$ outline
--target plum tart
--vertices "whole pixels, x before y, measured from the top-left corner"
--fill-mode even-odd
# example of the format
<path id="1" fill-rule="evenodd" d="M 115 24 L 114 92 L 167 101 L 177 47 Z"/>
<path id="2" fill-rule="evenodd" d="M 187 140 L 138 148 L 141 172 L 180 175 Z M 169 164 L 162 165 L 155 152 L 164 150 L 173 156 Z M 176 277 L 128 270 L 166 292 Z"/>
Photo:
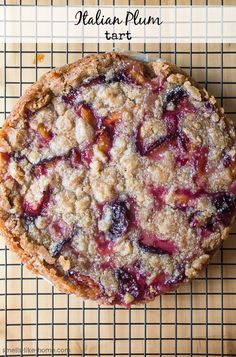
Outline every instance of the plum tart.
<path id="1" fill-rule="evenodd" d="M 6 120 L 0 134 L 0 230 L 10 249 L 16 252 L 23 263 L 35 273 L 46 277 L 63 292 L 70 293 L 106 304 L 116 304 L 124 306 L 151 301 L 158 295 L 171 291 L 195 277 L 208 262 L 210 257 L 226 238 L 236 210 L 236 156 L 235 133 L 232 123 L 225 117 L 223 109 L 217 106 L 215 99 L 177 67 L 165 61 L 143 63 L 119 53 L 107 53 L 87 57 L 69 65 L 48 72 L 25 93 Z"/>

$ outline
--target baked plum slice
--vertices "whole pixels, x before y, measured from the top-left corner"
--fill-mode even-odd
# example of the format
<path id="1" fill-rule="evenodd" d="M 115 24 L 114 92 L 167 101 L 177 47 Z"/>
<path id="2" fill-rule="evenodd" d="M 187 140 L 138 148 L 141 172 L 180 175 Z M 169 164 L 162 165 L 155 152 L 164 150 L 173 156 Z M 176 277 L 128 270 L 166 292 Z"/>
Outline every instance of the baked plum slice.
<path id="1" fill-rule="evenodd" d="M 45 159 L 41 161 L 34 165 L 31 169 L 31 173 L 34 177 L 38 178 L 41 176 L 46 175 L 48 174 L 48 170 L 52 169 L 57 163 L 64 160 L 69 162 L 72 168 L 78 168 L 82 163 L 82 159 L 81 157 L 82 155 L 77 147 L 75 147 L 70 150 L 67 154 L 59 156 L 56 156 L 50 159 Z"/>
<path id="2" fill-rule="evenodd" d="M 80 117 L 94 128 L 98 127 L 97 126 L 97 119 L 95 114 L 92 108 L 89 104 L 82 102 L 77 105 L 75 109 L 77 115 Z"/>
<path id="3" fill-rule="evenodd" d="M 105 117 L 103 118 L 102 122 L 105 127 L 114 128 L 115 126 L 119 121 L 122 117 L 122 111 L 120 110 L 118 111 L 112 112 Z"/>
<path id="4" fill-rule="evenodd" d="M 119 286 L 119 293 L 124 296 L 127 293 L 131 294 L 134 298 L 138 298 L 139 296 L 139 288 L 137 282 L 131 273 L 128 272 L 121 268 L 115 271 L 115 276 L 118 282 Z"/>
<path id="5" fill-rule="evenodd" d="M 194 205 L 195 200 L 201 197 L 203 195 L 208 193 L 203 189 L 200 189 L 195 192 L 194 192 L 187 188 L 179 188 L 174 191 L 175 200 L 175 207 L 176 207 L 182 210 L 185 210 L 186 208 L 193 207 Z"/>
<path id="6" fill-rule="evenodd" d="M 113 137 L 114 133 L 108 128 L 103 128 L 103 129 L 99 131 L 97 135 L 96 142 L 97 145 L 99 150 L 103 152 L 105 155 L 109 157 L 110 149 L 111 151 L 113 141 Z"/>
<path id="7" fill-rule="evenodd" d="M 157 275 L 152 282 L 149 287 L 151 288 L 149 294 L 150 297 L 155 296 L 157 292 L 157 294 L 167 293 L 174 290 L 181 283 L 186 279 L 185 270 L 185 266 L 186 265 L 182 264 L 175 268 L 175 270 L 171 276 L 163 271 L 157 274 Z"/>
<path id="8" fill-rule="evenodd" d="M 158 237 L 154 234 L 148 232 L 142 231 L 141 230 L 140 237 L 138 243 L 139 246 L 141 250 L 155 254 L 162 255 L 167 255 L 171 256 L 175 254 L 178 250 L 174 242 L 170 240 L 163 240 Z"/>
<path id="9" fill-rule="evenodd" d="M 117 72 L 114 77 L 114 80 L 123 82 L 133 85 L 131 84 L 140 85 L 144 85 L 145 81 L 145 76 L 143 71 L 143 67 L 141 63 L 134 63 L 136 64 L 131 63 L 129 64 L 128 64 L 118 71 Z"/>
<path id="10" fill-rule="evenodd" d="M 155 208 L 156 210 L 160 210 L 163 207 L 164 203 L 164 199 L 167 192 L 167 190 L 164 186 L 160 186 L 156 187 L 153 185 L 149 185 L 149 191 L 152 195 L 154 198 L 154 202 Z"/>
<path id="11" fill-rule="evenodd" d="M 103 211 L 108 210 L 110 215 L 111 215 L 111 224 L 108 232 L 108 236 L 111 240 L 115 240 L 117 239 L 126 233 L 128 229 L 130 221 L 129 206 L 127 202 L 121 200 L 117 200 L 107 204 L 104 206 Z"/>
<path id="12" fill-rule="evenodd" d="M 35 177 L 38 178 L 41 176 L 47 175 L 49 170 L 55 166 L 60 160 L 64 159 L 64 157 L 62 156 L 57 156 L 50 159 L 46 159 L 42 160 L 36 164 L 32 166 L 31 170 L 31 174 Z"/>
<path id="13" fill-rule="evenodd" d="M 113 79 L 113 81 L 119 81 L 130 84 L 131 85 L 143 86 L 147 88 L 153 93 L 159 93 L 164 87 L 164 83 L 165 81 L 164 76 L 160 75 L 155 77 L 152 77 L 145 69 L 141 63 L 130 63 L 125 66 L 116 73 Z"/>
<path id="14" fill-rule="evenodd" d="M 61 252 L 66 243 L 68 243 L 71 239 L 71 237 L 67 237 L 69 238 L 62 239 L 61 241 L 57 242 L 53 242 L 50 247 L 50 253 L 52 257 L 54 257 L 58 256 Z"/>
<path id="15" fill-rule="evenodd" d="M 54 136 L 54 135 L 50 129 L 49 131 L 43 123 L 40 123 L 37 128 L 36 135 L 39 147 L 41 148 L 47 146 L 50 141 L 51 141 Z"/>
<path id="16" fill-rule="evenodd" d="M 184 88 L 180 86 L 176 86 L 176 87 L 170 90 L 167 94 L 164 101 L 164 108 L 171 102 L 176 105 L 180 102 L 183 98 L 188 97 L 188 93 Z"/>
<path id="17" fill-rule="evenodd" d="M 195 112 L 195 107 L 189 102 L 188 94 L 182 87 L 178 86 L 171 91 L 166 95 L 164 106 L 164 110 L 162 114 L 162 120 L 166 123 L 167 134 L 160 137 L 152 143 L 147 145 L 144 144 L 140 134 L 143 122 L 139 124 L 136 133 L 135 138 L 135 142 L 137 150 L 142 156 L 146 155 L 155 160 L 159 158 L 160 153 L 166 150 L 171 146 L 178 149 L 176 149 L 179 160 L 181 163 L 181 156 L 183 150 L 186 151 L 186 146 L 188 142 L 188 138 L 186 136 L 179 127 L 179 122 L 182 117 L 188 113 L 192 113 Z M 166 108 L 168 103 L 172 102 L 176 106 L 174 110 L 167 110 Z M 183 157 L 182 162 L 186 163 Z M 144 121 L 146 120 L 144 117 Z M 181 152 L 179 152 L 181 148 Z"/>
<path id="18" fill-rule="evenodd" d="M 113 246 L 113 242 L 110 240 L 106 239 L 105 235 L 102 233 L 100 233 L 96 235 L 94 239 L 96 243 L 97 247 L 97 248 L 99 252 L 102 256 L 110 256 L 112 253 Z"/>
<path id="19" fill-rule="evenodd" d="M 141 300 L 144 298 L 147 287 L 146 280 L 145 276 L 141 273 L 140 268 L 139 266 L 131 266 L 129 267 L 125 267 L 119 268 L 115 270 L 115 275 L 116 279 L 118 282 L 118 293 L 116 297 L 116 303 L 120 303 L 124 305 L 129 306 L 132 301 L 128 302 L 125 301 L 125 296 L 126 294 L 130 294 L 134 300 Z"/>
<path id="20" fill-rule="evenodd" d="M 73 247 L 73 238 L 80 234 L 81 230 L 80 226 L 74 225 L 71 229 L 68 225 L 63 219 L 59 217 L 60 218 L 54 218 L 48 227 L 48 234 L 49 232 L 51 238 L 50 253 L 52 257 L 56 257 L 61 252 L 65 245 L 66 245 L 66 250 L 73 254 L 69 254 L 71 255 L 79 256 L 80 252 Z"/>
<path id="21" fill-rule="evenodd" d="M 48 231 L 52 239 L 50 248 L 50 252 L 53 257 L 57 256 L 61 251 L 65 244 L 72 240 L 73 235 L 70 231 L 68 225 L 61 219 L 54 219 L 50 224 L 48 227 Z"/>
<path id="22" fill-rule="evenodd" d="M 206 183 L 207 184 L 205 175 L 207 171 L 208 158 L 209 148 L 205 146 L 203 146 L 198 148 L 197 149 L 193 154 L 193 164 L 195 171 L 194 175 L 193 176 L 193 180 L 198 187 L 206 187 Z"/>
<path id="23" fill-rule="evenodd" d="M 91 78 L 89 80 L 81 82 L 81 83 L 78 87 L 74 88 L 72 88 L 69 92 L 62 95 L 62 99 L 65 103 L 70 105 L 72 106 L 76 105 L 77 100 L 78 96 L 83 88 L 90 87 L 100 84 L 105 83 L 105 76 L 101 76 L 103 75 L 100 76 Z"/>
<path id="24" fill-rule="evenodd" d="M 216 219 L 223 222 L 223 223 L 227 225 L 230 221 L 235 213 L 236 209 L 236 196 L 226 192 L 219 192 L 212 195 L 212 203 L 213 205 L 216 209 Z"/>
<path id="25" fill-rule="evenodd" d="M 50 200 L 51 194 L 52 192 L 50 188 L 47 188 L 43 194 L 43 195 L 40 201 L 34 204 L 30 203 L 24 198 L 22 199 L 21 212 L 23 217 L 27 217 L 28 216 L 37 218 L 35 217 L 37 217 L 43 213 L 47 208 Z"/>
<path id="26" fill-rule="evenodd" d="M 231 220 L 235 214 L 236 210 L 236 196 L 230 193 L 226 192 L 209 193 L 205 192 L 205 193 L 211 200 L 212 205 L 216 208 L 216 213 L 209 217 L 204 221 L 202 221 L 200 213 L 198 211 L 191 215 L 189 219 L 190 227 L 195 228 L 199 233 L 202 238 L 207 238 L 217 230 L 222 224 L 226 226 L 229 225 Z"/>
<path id="27" fill-rule="evenodd" d="M 178 134 L 178 116 L 174 113 L 168 113 L 170 112 L 164 114 L 163 119 L 166 124 L 167 130 L 167 134 L 159 137 L 157 140 L 150 144 L 146 145 L 145 145 L 141 136 L 141 132 L 142 122 L 138 127 L 136 132 L 135 141 L 136 147 L 138 152 L 143 156 L 147 156 L 152 157 L 152 155 L 159 153 L 163 148 L 164 150 L 168 149 L 171 144 L 175 144 L 175 139 L 177 138 Z"/>
<path id="28" fill-rule="evenodd" d="M 110 158 L 110 151 L 112 147 L 113 143 L 113 135 L 114 135 L 113 131 L 109 128 L 107 128 L 103 127 L 102 129 L 98 130 L 97 131 L 94 142 L 88 145 L 80 154 L 82 163 L 84 163 L 88 166 L 90 165 L 94 156 L 94 145 L 96 144 L 99 151 L 101 151 L 107 158 L 109 162 Z"/>
<path id="29" fill-rule="evenodd" d="M 72 148 L 69 153 L 68 158 L 72 167 L 74 168 L 78 168 L 81 164 L 82 163 L 81 160 L 81 156 L 80 152 L 78 148 Z"/>

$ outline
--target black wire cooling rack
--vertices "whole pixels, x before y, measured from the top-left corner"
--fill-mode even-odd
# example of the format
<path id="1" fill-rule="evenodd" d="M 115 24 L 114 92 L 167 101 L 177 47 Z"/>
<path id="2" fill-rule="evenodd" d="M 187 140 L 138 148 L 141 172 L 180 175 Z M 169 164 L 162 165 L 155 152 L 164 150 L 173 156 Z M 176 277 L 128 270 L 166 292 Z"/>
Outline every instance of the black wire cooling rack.
<path id="1" fill-rule="evenodd" d="M 0 356 L 153 356 L 236 356 L 236 226 L 229 238 L 200 277 L 191 284 L 165 296 L 160 297 L 153 303 L 126 309 L 115 307 L 104 307 L 92 302 L 85 302 L 73 296 L 67 296 L 60 293 L 41 278 L 36 278 L 22 266 L 4 244 L 0 241 Z M 235 64 L 236 44 L 132 44 L 119 47 L 124 49 L 146 53 L 152 58 L 162 57 L 177 63 L 207 88 L 225 108 L 226 112 L 232 119 L 236 120 L 236 68 Z M 113 50 L 113 45 L 93 44 L 39 44 L 2 44 L 0 48 L 0 116 L 2 121 L 9 112 L 17 99 L 31 83 L 35 81 L 40 75 L 51 68 L 73 61 L 88 54 Z"/>

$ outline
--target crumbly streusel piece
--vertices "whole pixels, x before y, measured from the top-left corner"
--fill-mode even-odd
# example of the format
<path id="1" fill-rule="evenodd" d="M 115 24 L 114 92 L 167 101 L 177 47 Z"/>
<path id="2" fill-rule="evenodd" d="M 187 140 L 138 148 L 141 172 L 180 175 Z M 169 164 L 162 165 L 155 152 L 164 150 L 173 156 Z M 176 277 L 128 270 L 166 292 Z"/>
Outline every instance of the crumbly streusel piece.
<path id="1" fill-rule="evenodd" d="M 177 67 L 163 61 L 145 64 L 116 53 L 88 57 L 70 65 L 52 71 L 45 75 L 25 93 L 8 118 L 0 134 L 0 168 L 1 172 L 0 193 L 0 228 L 8 244 L 34 272 L 45 275 L 63 291 L 106 303 L 128 306 L 133 303 L 147 302 L 196 276 L 228 233 L 228 227 L 235 214 L 236 201 L 235 168 L 235 134 L 232 126 L 210 96 Z"/>

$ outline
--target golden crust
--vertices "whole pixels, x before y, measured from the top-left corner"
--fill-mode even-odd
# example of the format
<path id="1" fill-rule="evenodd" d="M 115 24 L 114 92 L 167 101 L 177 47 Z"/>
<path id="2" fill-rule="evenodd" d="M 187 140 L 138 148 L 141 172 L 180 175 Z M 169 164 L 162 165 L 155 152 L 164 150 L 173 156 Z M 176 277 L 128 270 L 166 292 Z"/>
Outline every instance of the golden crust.
<path id="1" fill-rule="evenodd" d="M 128 59 L 128 57 L 116 52 L 99 55 L 86 57 L 71 64 L 53 70 L 45 74 L 34 84 L 28 89 L 15 106 L 0 131 L 0 137 L 5 139 L 5 134 L 10 127 L 17 127 L 19 119 L 23 117 L 27 118 L 28 111 L 33 111 L 42 107 L 48 103 L 54 94 L 58 94 L 70 87 L 74 87 L 89 75 L 94 76 L 102 72 L 113 63 Z M 5 216 L 3 212 L 0 212 L 0 231 L 10 249 L 15 252 L 20 259 L 34 274 L 44 276 L 48 279 L 61 291 L 68 294 L 75 294 L 80 297 L 97 300 L 104 304 L 106 301 L 100 300 L 95 290 L 84 282 L 81 286 L 75 285 L 59 274 L 55 267 L 47 262 L 42 256 L 40 252 L 40 246 L 35 243 L 27 241 L 27 237 L 16 236 L 7 229 L 5 223 Z M 175 66 L 165 61 L 148 63 L 149 66 L 156 74 L 161 73 L 166 76 L 172 74 L 181 74 L 185 79 L 188 78 L 187 74 Z M 202 264 L 199 269 L 193 269 L 192 273 L 185 280 L 186 284 L 192 278 L 194 278 L 201 269 L 209 263 L 206 259 Z M 229 233 L 229 229 L 225 228 L 222 235 L 222 241 L 226 239 Z M 196 87 L 199 88 L 197 84 L 191 79 L 188 80 Z M 216 104 L 214 104 L 214 108 L 218 111 Z M 140 301 L 137 303 L 143 303 L 147 301 Z M 205 93 L 200 88 L 201 94 Z M 180 77 L 175 80 L 181 80 Z M 28 248 L 24 249 L 23 245 Z"/>

